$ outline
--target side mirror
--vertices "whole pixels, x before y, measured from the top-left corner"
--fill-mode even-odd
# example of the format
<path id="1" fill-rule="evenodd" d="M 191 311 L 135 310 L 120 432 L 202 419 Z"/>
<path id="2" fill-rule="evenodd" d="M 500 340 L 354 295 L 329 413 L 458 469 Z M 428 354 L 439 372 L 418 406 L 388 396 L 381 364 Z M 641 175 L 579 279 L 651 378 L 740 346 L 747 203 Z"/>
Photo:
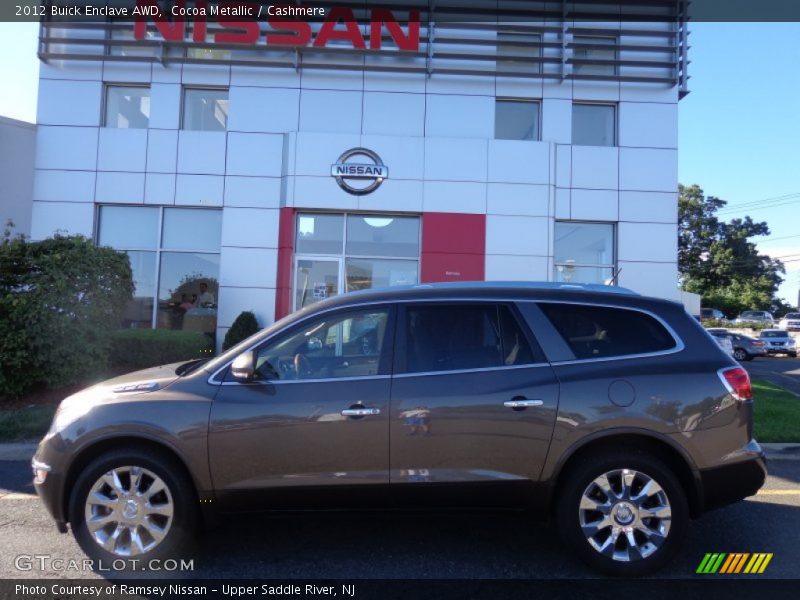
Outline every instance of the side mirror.
<path id="1" fill-rule="evenodd" d="M 252 380 L 255 374 L 255 356 L 253 351 L 246 351 L 235 358 L 231 365 L 231 374 L 235 379 L 247 381 Z"/>

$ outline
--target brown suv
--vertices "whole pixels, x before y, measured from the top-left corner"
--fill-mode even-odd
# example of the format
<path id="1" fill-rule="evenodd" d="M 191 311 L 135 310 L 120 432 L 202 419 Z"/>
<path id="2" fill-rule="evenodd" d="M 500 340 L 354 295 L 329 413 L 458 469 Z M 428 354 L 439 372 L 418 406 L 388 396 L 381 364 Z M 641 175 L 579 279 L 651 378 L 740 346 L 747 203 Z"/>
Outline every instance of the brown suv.
<path id="1" fill-rule="evenodd" d="M 458 506 L 524 509 L 555 519 L 560 537 L 587 563 L 609 574 L 639 575 L 661 567 L 675 554 L 692 516 L 756 493 L 767 473 L 762 450 L 752 437 L 752 398 L 748 376 L 678 303 L 639 296 L 620 288 L 550 284 L 478 283 L 425 285 L 355 293 L 333 298 L 292 314 L 212 360 L 164 366 L 112 379 L 65 399 L 33 460 L 36 488 L 62 532 L 68 523 L 86 554 L 102 559 L 169 557 L 185 546 L 199 521 L 223 511 L 344 506 Z"/>

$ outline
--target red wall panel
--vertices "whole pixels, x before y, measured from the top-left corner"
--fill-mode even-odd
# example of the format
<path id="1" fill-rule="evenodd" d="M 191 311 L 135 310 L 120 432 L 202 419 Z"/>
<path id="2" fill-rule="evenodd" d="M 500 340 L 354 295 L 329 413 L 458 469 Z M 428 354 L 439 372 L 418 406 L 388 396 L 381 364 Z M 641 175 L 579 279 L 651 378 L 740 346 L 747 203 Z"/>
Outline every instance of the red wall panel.
<path id="1" fill-rule="evenodd" d="M 293 251 L 295 227 L 294 208 L 285 207 L 280 209 L 279 221 L 278 249 L 276 286 L 275 319 L 279 319 L 291 312 L 292 276 Z"/>
<path id="2" fill-rule="evenodd" d="M 422 217 L 422 240 L 420 281 L 424 283 L 447 281 L 480 281 L 485 279 L 485 241 L 486 221 L 484 214 L 431 213 L 425 212 Z"/>

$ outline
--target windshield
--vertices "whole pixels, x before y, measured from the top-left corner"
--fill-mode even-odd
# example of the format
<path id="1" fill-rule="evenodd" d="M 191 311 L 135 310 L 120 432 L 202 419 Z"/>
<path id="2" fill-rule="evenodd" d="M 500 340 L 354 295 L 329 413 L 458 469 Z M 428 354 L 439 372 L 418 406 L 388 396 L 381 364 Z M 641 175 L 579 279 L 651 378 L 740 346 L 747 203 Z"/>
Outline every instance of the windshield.
<path id="1" fill-rule="evenodd" d="M 760 333 L 760 337 L 765 338 L 781 338 L 789 336 L 788 332 L 780 331 L 764 331 Z"/>
<path id="2" fill-rule="evenodd" d="M 800 319 L 800 313 L 789 313 L 783 318 L 788 319 Z"/>
<path id="3" fill-rule="evenodd" d="M 747 318 L 761 318 L 765 316 L 765 313 L 757 311 L 744 311 L 741 316 Z"/>

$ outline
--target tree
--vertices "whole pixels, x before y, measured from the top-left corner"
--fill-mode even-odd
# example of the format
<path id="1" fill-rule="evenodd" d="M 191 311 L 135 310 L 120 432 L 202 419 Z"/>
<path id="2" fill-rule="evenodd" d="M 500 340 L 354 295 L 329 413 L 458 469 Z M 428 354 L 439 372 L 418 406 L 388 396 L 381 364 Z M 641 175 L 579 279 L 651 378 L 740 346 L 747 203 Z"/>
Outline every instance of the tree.
<path id="1" fill-rule="evenodd" d="M 2 360 L 0 371 L 0 395 L 17 396 L 38 383 L 57 388 L 80 382 L 103 371 L 107 367 L 112 333 L 119 325 L 123 309 L 133 293 L 132 273 L 127 254 L 108 248 L 97 247 L 92 240 L 81 236 L 57 236 L 37 242 L 30 242 L 21 236 L 13 238 L 8 230 L 0 243 L 0 356 Z"/>
<path id="2" fill-rule="evenodd" d="M 231 327 L 226 334 L 223 344 L 222 349 L 224 351 L 230 348 L 254 334 L 260 330 L 256 317 L 252 311 L 242 311 L 234 321 Z"/>
<path id="3" fill-rule="evenodd" d="M 679 269 L 683 288 L 688 291 L 701 294 L 706 305 L 718 308 L 731 317 L 745 309 L 768 310 L 777 302 L 775 296 L 785 270 L 781 261 L 759 253 L 752 237 L 769 235 L 770 231 L 766 222 L 755 222 L 748 216 L 723 222 L 715 214 L 728 203 L 720 198 L 705 195 L 698 185 L 687 187 L 679 184 Z"/>

